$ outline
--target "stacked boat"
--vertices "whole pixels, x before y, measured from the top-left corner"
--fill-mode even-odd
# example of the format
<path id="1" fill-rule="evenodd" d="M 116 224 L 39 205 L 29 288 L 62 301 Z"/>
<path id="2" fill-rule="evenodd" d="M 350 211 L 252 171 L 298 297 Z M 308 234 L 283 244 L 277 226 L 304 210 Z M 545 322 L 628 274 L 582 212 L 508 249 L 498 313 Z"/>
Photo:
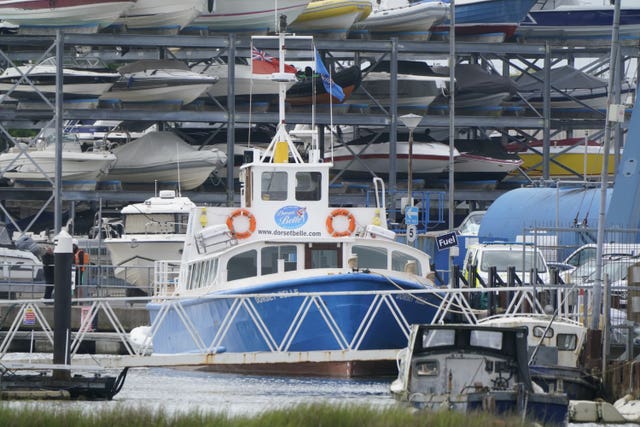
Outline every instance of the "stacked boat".
<path id="1" fill-rule="evenodd" d="M 45 129 L 35 138 L 27 143 L 19 142 L 5 153 L 0 154 L 0 172 L 4 178 L 9 179 L 15 186 L 38 187 L 49 187 L 53 185 L 56 169 L 56 145 L 53 141 L 55 135 L 51 129 Z M 96 183 L 105 175 L 116 160 L 116 156 L 108 151 L 83 151 L 79 141 L 74 138 L 68 138 L 63 141 L 62 148 L 62 186 L 68 189 L 91 190 L 95 189 Z"/>
<path id="2" fill-rule="evenodd" d="M 431 28 L 435 25 L 441 23 L 447 18 L 450 8 L 446 2 L 429 0 L 418 1 L 400 0 L 383 0 L 377 2 L 370 15 L 365 19 L 354 23 L 350 31 L 350 37 L 355 38 L 387 39 L 391 37 L 396 37 L 407 40 L 428 40 L 431 35 Z"/>
<path id="3" fill-rule="evenodd" d="M 0 75 L 0 93 L 5 96 L 19 101 L 18 108 L 28 109 L 37 108 L 49 108 L 55 100 L 57 71 L 58 67 L 55 58 L 50 57 L 37 64 L 28 64 L 6 68 Z M 62 70 L 63 100 L 73 108 L 95 108 L 98 104 L 98 98 L 105 92 L 111 88 L 120 77 L 118 73 L 108 71 L 99 61 L 83 60 L 79 58 L 68 58 L 70 62 L 65 64 Z"/>
<path id="4" fill-rule="evenodd" d="M 191 70 L 185 62 L 174 60 L 142 60 L 124 65 L 117 69 L 121 76 L 109 90 L 99 97 L 102 102 L 115 103 L 139 107 L 156 109 L 160 107 L 175 109 L 192 102 L 206 92 L 214 84 L 218 81 L 218 77 L 198 73 Z"/>

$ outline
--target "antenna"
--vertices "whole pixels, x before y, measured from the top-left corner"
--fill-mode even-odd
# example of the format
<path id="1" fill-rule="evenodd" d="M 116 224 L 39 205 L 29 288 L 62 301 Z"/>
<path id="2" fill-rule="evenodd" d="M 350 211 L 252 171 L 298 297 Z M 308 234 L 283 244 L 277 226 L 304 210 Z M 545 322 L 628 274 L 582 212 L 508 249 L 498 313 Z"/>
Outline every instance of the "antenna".
<path id="1" fill-rule="evenodd" d="M 180 167 L 180 162 L 179 147 L 177 143 L 176 144 L 177 166 L 178 190 L 178 196 L 181 197 L 181 186 Z"/>

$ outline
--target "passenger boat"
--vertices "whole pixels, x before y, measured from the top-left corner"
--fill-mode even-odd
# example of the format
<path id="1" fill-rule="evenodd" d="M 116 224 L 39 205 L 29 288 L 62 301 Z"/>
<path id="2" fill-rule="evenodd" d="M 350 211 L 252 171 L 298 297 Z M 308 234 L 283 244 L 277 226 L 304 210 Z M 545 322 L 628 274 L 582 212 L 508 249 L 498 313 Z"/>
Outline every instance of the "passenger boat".
<path id="1" fill-rule="evenodd" d="M 199 150 L 185 141 L 174 133 L 167 131 L 150 131 L 138 138 L 113 148 L 112 152 L 117 158 L 104 180 L 109 181 L 119 181 L 123 187 L 141 189 L 145 188 L 151 189 L 157 186 L 192 190 L 203 184 L 210 176 L 215 175 L 226 165 L 226 155 L 218 149 Z"/>
<path id="2" fill-rule="evenodd" d="M 601 143 L 583 138 L 568 138 L 566 139 L 550 141 L 549 150 L 550 159 L 549 166 L 549 175 L 556 177 L 585 177 L 589 178 L 600 177 L 602 169 L 604 153 Z M 522 169 L 528 176 L 541 176 L 543 171 L 543 141 L 536 140 L 526 143 L 514 142 L 506 145 L 507 151 L 515 153 L 523 160 Z M 615 153 L 609 153 L 609 175 L 613 174 L 615 170 Z"/>
<path id="3" fill-rule="evenodd" d="M 305 9 L 309 3 L 309 0 L 272 0 L 256 2 L 255 0 L 215 0 L 215 7 L 211 12 L 203 13 L 187 26 L 184 31 L 191 32 L 223 33 L 234 32 L 256 34 L 273 32 L 279 29 L 280 17 L 284 16 L 288 24 L 292 23 Z"/>
<path id="4" fill-rule="evenodd" d="M 493 42 L 500 43 L 512 37 L 529 11 L 533 7 L 537 0 L 456 0 L 455 9 L 456 41 L 481 42 Z M 432 38 L 439 39 L 448 38 L 450 22 L 446 20 L 432 28 Z"/>
<path id="5" fill-rule="evenodd" d="M 164 104 L 179 108 L 192 102 L 204 93 L 214 84 L 218 81 L 217 77 L 204 75 L 194 72 L 183 62 L 175 60 L 141 60 L 119 67 L 118 71 L 121 75 L 120 79 L 114 83 L 110 90 L 106 92 L 99 98 L 103 101 L 112 101 L 136 104 L 151 103 L 155 109 Z"/>
<path id="6" fill-rule="evenodd" d="M 4 93 L 15 99 L 45 102 L 43 97 L 54 102 L 56 91 L 57 65 L 55 57 L 50 57 L 37 64 L 31 64 L 6 68 L 0 75 L 0 93 Z M 67 101 L 73 100 L 92 99 L 97 105 L 97 98 L 110 88 L 121 77 L 118 73 L 92 68 L 94 64 L 82 63 L 74 59 L 74 63 L 65 63 L 62 70 L 63 80 L 63 99 Z"/>
<path id="7" fill-rule="evenodd" d="M 135 0 L 69 0 L 61 2 L 54 2 L 42 0 L 0 0 L 0 19 L 19 26 L 18 33 L 23 34 L 54 34 L 58 29 L 67 32 L 94 33 L 110 25 L 118 19 L 124 12 L 135 4 Z"/>
<path id="8" fill-rule="evenodd" d="M 388 39 L 393 36 L 406 40 L 427 40 L 431 37 L 431 27 L 443 21 L 448 17 L 450 7 L 446 2 L 429 0 L 418 1 L 398 0 L 380 0 L 367 18 L 353 24 L 350 33 L 350 37 L 355 38 Z"/>
<path id="9" fill-rule="evenodd" d="M 262 156 L 241 167 L 241 207 L 198 207 L 191 211 L 179 277 L 175 286 L 169 286 L 147 305 L 150 314 L 154 354 L 205 353 L 223 348 L 228 352 L 246 353 L 249 358 L 269 351 L 273 355 L 299 354 L 298 363 L 246 364 L 232 368 L 226 365 L 221 369 L 238 371 L 353 376 L 355 360 L 306 359 L 308 352 L 337 351 L 344 355 L 353 350 L 399 349 L 407 345 L 408 324 L 432 319 L 439 304 L 439 294 L 425 293 L 416 298 L 408 291 L 433 291 L 428 254 L 396 241 L 394 233 L 387 229 L 383 181 L 375 180 L 376 203 L 371 207 L 329 206 L 329 171 L 332 165 L 322 161 L 317 146 L 310 149 L 307 161 L 303 160 L 286 131 L 284 111 L 285 84 L 280 86 L 278 131 Z M 280 33 L 281 58 L 286 44 L 285 35 Z M 210 364 L 202 369 L 216 369 Z M 390 361 L 372 360 L 367 363 Z"/>
<path id="10" fill-rule="evenodd" d="M 479 325 L 507 327 L 515 327 L 524 326 L 528 329 L 527 341 L 529 361 L 529 369 L 532 380 L 547 392 L 559 392 L 566 393 L 570 400 L 593 400 L 605 398 L 602 381 L 588 369 L 584 367 L 580 359 L 581 355 L 585 348 L 587 333 L 587 328 L 577 321 L 566 318 L 544 314 L 518 313 L 516 314 L 491 316 L 478 321 Z"/>
<path id="11" fill-rule="evenodd" d="M 136 0 L 135 4 L 130 8 L 124 11 L 120 17 L 114 22 L 113 28 L 128 33 L 177 34 L 183 28 L 189 24 L 202 13 L 207 12 L 207 2 L 203 0 L 185 0 L 177 2 L 170 0 Z"/>
<path id="12" fill-rule="evenodd" d="M 3 177 L 9 179 L 15 186 L 36 187 L 49 187 L 53 185 L 56 168 L 56 154 L 53 130 L 49 129 L 43 131 L 29 143 L 19 142 L 17 146 L 12 147 L 6 152 L 0 154 L 0 171 L 3 172 Z M 98 180 L 104 176 L 116 160 L 116 156 L 108 151 L 83 151 L 78 140 L 66 137 L 63 141 L 62 154 L 62 184 L 65 189 L 94 190 Z"/>
<path id="13" fill-rule="evenodd" d="M 537 2 L 521 23 L 516 35 L 519 41 L 535 43 L 542 41 L 565 44 L 603 44 L 610 45 L 613 25 L 614 3 L 596 0 L 550 0 Z M 624 44 L 629 43 L 636 44 L 640 36 L 640 6 L 632 2 L 622 2 L 620 6 L 620 23 L 619 28 L 620 42 Z"/>
<path id="14" fill-rule="evenodd" d="M 372 10 L 372 5 L 370 0 L 312 0 L 301 14 L 290 24 L 289 29 L 293 32 L 300 35 L 305 34 L 311 35 L 317 38 L 338 39 L 346 39 L 349 29 L 355 24 L 367 18 Z"/>
<path id="15" fill-rule="evenodd" d="M 527 327 L 503 327 L 480 325 L 449 324 L 445 325 L 412 325 L 408 347 L 398 354 L 399 376 L 391 385 L 390 390 L 395 399 L 416 408 L 433 410 L 446 409 L 469 413 L 480 411 L 496 414 L 520 416 L 524 419 L 544 425 L 566 425 L 568 418 L 568 399 L 565 393 L 545 393 L 536 388 L 531 378 L 527 362 Z"/>
<path id="16" fill-rule="evenodd" d="M 145 293 L 150 293 L 154 275 L 154 262 L 158 260 L 180 260 L 183 246 L 189 213 L 195 205 L 188 197 L 176 196 L 175 191 L 167 190 L 162 190 L 157 195 L 146 200 L 142 203 L 132 204 L 124 207 L 121 211 L 123 226 L 123 232 L 120 236 L 107 238 L 103 241 L 109 252 L 116 277 L 127 282 L 140 291 Z"/>

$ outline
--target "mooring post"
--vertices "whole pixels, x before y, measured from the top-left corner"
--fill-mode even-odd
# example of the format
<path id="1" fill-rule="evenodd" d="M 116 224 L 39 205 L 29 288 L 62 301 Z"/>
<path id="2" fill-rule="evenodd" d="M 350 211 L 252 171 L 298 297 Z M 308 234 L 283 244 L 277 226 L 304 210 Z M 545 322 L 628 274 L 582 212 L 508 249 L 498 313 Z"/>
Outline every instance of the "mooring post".
<path id="1" fill-rule="evenodd" d="M 73 252 L 72 251 L 72 237 L 63 229 L 56 238 L 57 242 L 54 251 L 54 262 L 55 266 L 54 283 L 55 294 L 54 295 L 54 336 L 53 363 L 57 365 L 70 365 L 71 314 L 71 296 Z M 64 380 L 70 379 L 70 369 L 56 369 L 53 373 L 54 378 Z"/>

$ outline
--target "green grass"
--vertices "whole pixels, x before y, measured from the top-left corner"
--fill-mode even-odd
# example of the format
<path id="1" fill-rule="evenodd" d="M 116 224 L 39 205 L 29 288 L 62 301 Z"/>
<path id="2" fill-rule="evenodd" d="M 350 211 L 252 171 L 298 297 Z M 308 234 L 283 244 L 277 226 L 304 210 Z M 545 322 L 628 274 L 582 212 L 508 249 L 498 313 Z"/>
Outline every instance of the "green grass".
<path id="1" fill-rule="evenodd" d="M 295 427 L 302 426 L 335 427 L 390 427 L 395 426 L 454 427 L 462 426 L 473 427 L 519 427 L 524 426 L 519 418 L 496 418 L 483 413 L 473 415 L 451 412 L 415 412 L 405 408 L 378 408 L 361 405 L 342 405 L 338 406 L 325 404 L 301 405 L 291 409 L 283 409 L 268 411 L 253 417 L 243 416 L 229 416 L 224 413 L 193 412 L 186 414 L 169 414 L 162 411 L 150 411 L 146 409 L 118 408 L 97 411 L 88 414 L 79 410 L 53 410 L 40 408 L 36 403 L 16 410 L 0 403 L 0 426 L 5 427 L 43 426 L 50 427 L 112 427 L 116 426 L 129 427 L 192 427 L 196 426 L 227 427 Z"/>

